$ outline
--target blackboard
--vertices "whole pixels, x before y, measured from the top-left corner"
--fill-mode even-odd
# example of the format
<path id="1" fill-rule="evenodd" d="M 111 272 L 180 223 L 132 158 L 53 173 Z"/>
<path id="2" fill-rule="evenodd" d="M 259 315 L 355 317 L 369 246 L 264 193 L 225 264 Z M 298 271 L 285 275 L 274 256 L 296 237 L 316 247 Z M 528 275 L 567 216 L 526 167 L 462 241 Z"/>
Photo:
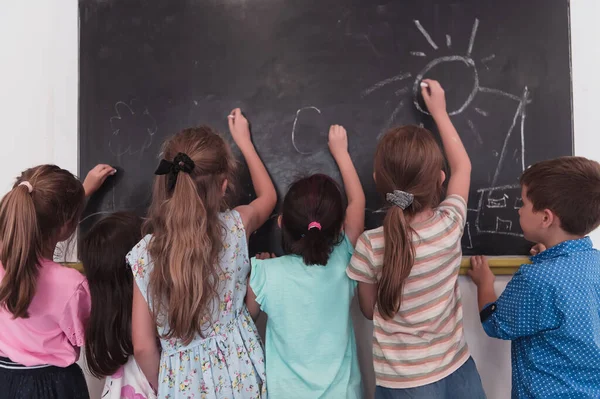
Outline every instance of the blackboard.
<path id="1" fill-rule="evenodd" d="M 81 0 L 80 5 L 80 166 L 82 173 L 100 161 L 117 165 L 119 172 L 89 204 L 82 231 L 99 215 L 116 210 L 131 210 L 143 215 L 149 202 L 151 184 L 162 140 L 185 127 L 208 123 L 228 137 L 226 115 L 233 107 L 241 107 L 251 122 L 254 142 L 276 185 L 280 198 L 296 176 L 321 171 L 341 180 L 334 162 L 327 150 L 326 137 L 329 124 L 343 124 L 349 131 L 350 149 L 367 195 L 366 227 L 376 227 L 381 220 L 381 200 L 375 192 L 372 176 L 373 155 L 379 135 L 394 124 L 421 124 L 437 133 L 431 120 L 415 100 L 416 84 L 422 76 L 440 80 L 446 89 L 449 111 L 472 159 L 473 169 L 468 218 L 463 241 L 464 254 L 515 255 L 528 253 L 529 244 L 523 239 L 518 220 L 520 201 L 519 175 L 525 167 L 541 160 L 573 153 L 568 0 L 493 1 L 489 0 L 415 0 L 393 1 L 354 0 L 252 1 L 226 0 Z M 278 235 L 272 219 L 251 240 L 252 251 L 275 249 Z M 253 196 L 247 172 L 242 168 L 234 204 L 248 202 Z"/>

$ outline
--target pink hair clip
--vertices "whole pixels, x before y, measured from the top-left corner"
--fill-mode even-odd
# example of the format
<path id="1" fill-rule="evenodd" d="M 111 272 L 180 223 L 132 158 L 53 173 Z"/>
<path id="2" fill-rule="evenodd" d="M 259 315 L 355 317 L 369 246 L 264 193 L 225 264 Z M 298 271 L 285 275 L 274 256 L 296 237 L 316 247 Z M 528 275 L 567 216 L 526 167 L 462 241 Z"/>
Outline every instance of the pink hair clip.
<path id="1" fill-rule="evenodd" d="M 320 231 L 322 227 L 320 223 L 315 221 L 312 221 L 308 226 L 308 230 L 311 230 L 312 228 L 316 228 Z"/>

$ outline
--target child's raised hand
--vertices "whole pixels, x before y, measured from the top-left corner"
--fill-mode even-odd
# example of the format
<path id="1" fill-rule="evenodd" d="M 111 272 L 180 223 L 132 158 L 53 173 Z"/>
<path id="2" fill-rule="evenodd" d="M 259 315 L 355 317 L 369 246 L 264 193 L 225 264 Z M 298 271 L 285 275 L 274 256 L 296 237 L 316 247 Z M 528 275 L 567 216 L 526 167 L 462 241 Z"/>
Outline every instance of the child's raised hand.
<path id="1" fill-rule="evenodd" d="M 89 171 L 83 183 L 86 198 L 89 197 L 99 189 L 108 177 L 113 175 L 116 173 L 116 169 L 109 165 L 105 164 L 99 164 Z"/>
<path id="2" fill-rule="evenodd" d="M 347 135 L 346 131 L 344 127 L 339 125 L 331 125 L 329 132 L 329 148 L 334 158 L 338 156 L 343 154 L 348 153 L 348 146 Z"/>
<path id="3" fill-rule="evenodd" d="M 421 84 L 421 92 L 426 105 L 429 112 L 434 118 L 438 115 L 443 115 L 446 111 L 446 104 L 445 93 L 442 87 L 438 81 L 429 79 L 424 79 Z M 423 85 L 424 82 L 427 85 Z"/>
<path id="4" fill-rule="evenodd" d="M 228 120 L 230 132 L 236 144 L 240 147 L 251 143 L 250 131 L 249 126 L 248 120 L 243 115 L 240 108 L 234 108 L 228 116 Z"/>
<path id="5" fill-rule="evenodd" d="M 487 258 L 484 256 L 472 256 L 470 259 L 471 268 L 467 272 L 468 275 L 478 287 L 493 284 L 495 277 L 489 266 Z"/>

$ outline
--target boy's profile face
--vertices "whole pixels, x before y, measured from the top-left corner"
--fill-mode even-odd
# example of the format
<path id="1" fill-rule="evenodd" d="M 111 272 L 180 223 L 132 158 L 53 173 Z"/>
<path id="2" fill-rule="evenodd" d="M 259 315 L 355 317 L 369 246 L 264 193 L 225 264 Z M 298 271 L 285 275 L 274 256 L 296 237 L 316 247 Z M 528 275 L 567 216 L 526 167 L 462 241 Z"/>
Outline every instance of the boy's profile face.
<path id="1" fill-rule="evenodd" d="M 544 212 L 535 212 L 533 209 L 533 205 L 527 196 L 527 187 L 523 185 L 521 194 L 523 203 L 522 207 L 518 211 L 520 217 L 519 222 L 524 234 L 525 239 L 532 242 L 537 243 L 541 241 L 540 234 L 541 233 L 544 216 Z"/>

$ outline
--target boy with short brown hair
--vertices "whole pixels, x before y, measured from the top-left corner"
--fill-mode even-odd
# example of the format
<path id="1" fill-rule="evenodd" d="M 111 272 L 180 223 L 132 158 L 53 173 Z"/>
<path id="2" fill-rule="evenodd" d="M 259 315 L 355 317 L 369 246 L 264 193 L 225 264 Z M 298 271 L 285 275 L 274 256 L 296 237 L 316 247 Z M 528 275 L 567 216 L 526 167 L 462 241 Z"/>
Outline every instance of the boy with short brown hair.
<path id="1" fill-rule="evenodd" d="M 521 266 L 498 299 L 494 291 L 494 276 L 484 256 L 472 256 L 470 275 L 478 289 L 478 301 L 483 328 L 489 336 L 512 341 L 512 398 L 556 398 L 561 397 L 600 398 L 600 252 L 592 248 L 592 242 L 586 235 L 600 225 L 600 163 L 580 157 L 563 157 L 534 164 L 521 177 L 523 205 L 519 211 L 521 228 L 527 240 L 538 243 L 539 253 L 531 258 L 532 263 Z"/>

